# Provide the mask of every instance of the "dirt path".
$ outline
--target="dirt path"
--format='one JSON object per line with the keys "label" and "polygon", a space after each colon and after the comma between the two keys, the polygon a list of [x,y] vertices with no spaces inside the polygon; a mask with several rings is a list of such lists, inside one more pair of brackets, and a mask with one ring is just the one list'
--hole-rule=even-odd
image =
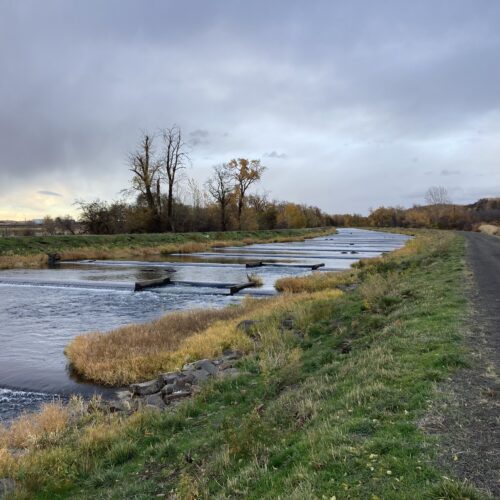
{"label": "dirt path", "polygon": [[500,498],[500,357],[500,238],[477,233],[462,233],[467,241],[467,262],[470,274],[469,298],[472,310],[466,334],[466,340],[473,357],[472,365],[469,369],[460,370],[455,377],[440,388],[442,399],[431,410],[424,423],[424,427],[431,432],[439,435],[441,444],[439,453],[441,465],[457,477],[467,481],[489,493],[495,498]]}

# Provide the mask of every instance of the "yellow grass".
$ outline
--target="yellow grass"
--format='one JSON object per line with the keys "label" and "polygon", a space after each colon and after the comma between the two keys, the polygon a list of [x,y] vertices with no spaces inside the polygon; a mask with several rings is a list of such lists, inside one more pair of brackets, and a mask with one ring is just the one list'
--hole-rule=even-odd
{"label": "yellow grass", "polygon": [[293,293],[311,292],[330,289],[343,285],[347,285],[356,281],[356,270],[347,270],[349,271],[337,272],[323,272],[319,271],[302,277],[288,277],[282,278],[276,281],[275,286],[278,291]]}
{"label": "yellow grass", "polygon": [[25,268],[39,268],[47,263],[47,256],[44,254],[37,254],[33,255],[29,255],[25,256],[17,255],[4,255],[0,256],[0,269]]}
{"label": "yellow grass", "polygon": [[59,403],[52,403],[44,405],[38,413],[26,414],[13,421],[10,427],[0,426],[0,449],[14,449],[35,447],[41,444],[57,438],[61,432],[65,430],[69,416],[68,408]]}
{"label": "yellow grass", "polygon": [[483,224],[478,227],[479,231],[486,234],[491,235],[500,235],[500,227],[498,226],[487,224]]}
{"label": "yellow grass", "polygon": [[[127,325],[107,333],[96,332],[78,336],[68,345],[65,351],[75,370],[89,380],[108,385],[119,385],[146,378],[156,376],[159,372],[169,370],[177,367],[190,358],[189,354],[183,346],[183,342],[188,338],[206,330],[217,322],[228,321],[249,313],[259,307],[256,300],[247,300],[242,305],[219,309],[197,310],[170,313],[157,320],[148,323]],[[224,336],[220,335],[219,345],[224,347]]]}
{"label": "yellow grass", "polygon": [[[104,385],[119,386],[156,377],[158,373],[180,368],[184,363],[193,360],[220,355],[224,349],[231,348],[247,352],[253,348],[253,344],[247,336],[237,328],[238,323],[244,319],[255,319],[272,314],[281,314],[291,307],[296,307],[297,302],[317,299],[318,295],[296,296],[285,295],[269,299],[246,299],[241,305],[218,309],[198,310],[170,313],[153,322],[124,326],[108,333],[96,332],[78,336],[67,346],[65,352],[76,372],[87,379]],[[340,291],[329,292],[329,297],[339,296]]]}

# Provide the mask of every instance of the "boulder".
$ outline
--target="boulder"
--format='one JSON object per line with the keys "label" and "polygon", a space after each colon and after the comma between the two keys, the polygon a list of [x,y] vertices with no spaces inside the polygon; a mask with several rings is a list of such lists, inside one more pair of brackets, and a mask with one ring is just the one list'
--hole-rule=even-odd
{"label": "boulder", "polygon": [[169,385],[165,385],[161,390],[161,393],[162,397],[173,393],[174,391],[174,385],[172,384],[167,384]]}
{"label": "boulder", "polygon": [[188,397],[191,395],[191,391],[186,390],[182,390],[180,391],[174,392],[174,393],[163,396],[163,400],[166,405],[168,405],[175,401],[183,398]]}
{"label": "boulder", "polygon": [[204,370],[213,375],[217,372],[217,367],[213,361],[207,359],[203,359],[191,363],[185,364],[183,368],[183,374],[189,374],[194,376],[194,373],[198,370]]}
{"label": "boulder", "polygon": [[163,386],[163,382],[158,379],[154,379],[146,382],[133,384],[130,386],[130,390],[132,391],[134,395],[143,396],[153,394],[160,391]]}
{"label": "boulder", "polygon": [[260,322],[256,320],[244,320],[237,324],[237,329],[249,335],[252,331]]}
{"label": "boulder", "polygon": [[122,412],[127,412],[132,410],[132,406],[130,400],[128,400],[124,398],[116,400],[112,400],[108,402],[108,411],[111,413]]}
{"label": "boulder", "polygon": [[[197,363],[197,370],[195,371],[200,371],[203,370],[207,372],[211,375],[215,375],[217,372],[217,367],[212,361],[208,360],[202,360]],[[194,374],[196,378],[196,372]]]}
{"label": "boulder", "polygon": [[158,376],[160,383],[163,383],[163,385],[169,384],[173,384],[181,374],[182,373],[178,371],[174,372],[163,373]]}
{"label": "boulder", "polygon": [[162,397],[162,394],[158,393],[150,395],[149,395],[144,398],[144,402],[147,406],[151,406],[156,408],[163,409],[165,406],[165,404]]}
{"label": "boulder", "polygon": [[188,373],[190,373],[193,376],[195,380],[194,381],[195,383],[199,383],[204,381],[208,379],[212,374],[207,371],[208,370],[202,369],[198,369]]}

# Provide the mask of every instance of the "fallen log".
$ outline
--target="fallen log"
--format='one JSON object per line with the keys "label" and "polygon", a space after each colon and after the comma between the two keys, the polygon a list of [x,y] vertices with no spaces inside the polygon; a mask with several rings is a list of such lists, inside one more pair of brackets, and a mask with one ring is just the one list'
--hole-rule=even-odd
{"label": "fallen log", "polygon": [[134,291],[141,291],[150,288],[159,287],[167,285],[171,283],[171,282],[170,278],[157,278],[159,279],[155,279],[149,280],[136,282],[134,286]]}
{"label": "fallen log", "polygon": [[246,265],[246,268],[251,268],[260,267],[264,265],[265,264],[261,261],[258,262],[251,263],[247,263]]}
{"label": "fallen log", "polygon": [[275,267],[281,267],[302,268],[307,269],[316,270],[321,267],[324,267],[325,265],[324,263],[312,264],[297,264],[275,263],[268,263],[264,262],[263,261],[262,266]]}
{"label": "fallen log", "polygon": [[324,263],[320,263],[318,264],[312,265],[311,268],[312,270],[316,270],[320,268],[325,266],[325,264]]}
{"label": "fallen log", "polygon": [[241,284],[236,284],[231,286],[229,290],[230,290],[230,295],[235,295],[233,294],[237,293],[243,289],[257,286],[257,283],[249,281]]}

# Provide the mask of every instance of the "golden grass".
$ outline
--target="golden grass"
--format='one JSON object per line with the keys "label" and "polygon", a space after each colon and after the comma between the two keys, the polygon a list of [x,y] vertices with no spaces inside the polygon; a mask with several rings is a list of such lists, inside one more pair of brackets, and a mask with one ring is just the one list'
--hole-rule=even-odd
{"label": "golden grass", "polygon": [[47,263],[47,256],[44,254],[36,254],[32,255],[0,255],[0,269],[25,268],[39,268]]}
{"label": "golden grass", "polygon": [[489,224],[483,224],[478,227],[479,232],[481,232],[490,235],[500,235],[500,227],[498,226],[493,225]]}
{"label": "golden grass", "polygon": [[344,285],[348,285],[356,281],[357,270],[347,270],[349,271],[335,272],[324,272],[318,271],[306,276],[296,277],[288,277],[282,278],[276,281],[275,286],[277,290],[282,292],[297,293],[312,292],[330,289]]}
{"label": "golden grass", "polygon": [[[268,299],[254,299],[248,298],[240,305],[219,309],[197,310],[170,313],[152,322],[125,326],[107,333],[95,332],[78,336],[69,343],[65,351],[75,371],[87,379],[104,385],[119,386],[156,377],[158,373],[180,368],[184,363],[193,360],[220,355],[224,349],[232,348],[247,352],[253,348],[253,344],[247,336],[237,328],[238,323],[244,319],[254,319],[273,314],[282,314],[287,308],[294,307],[298,302],[317,299],[319,295],[284,295]],[[329,293],[329,297],[337,297],[342,292],[334,291]]]}
{"label": "golden grass", "polygon": [[68,408],[57,402],[43,405],[41,409],[38,413],[26,414],[13,421],[9,427],[4,426],[0,426],[0,449],[13,449],[32,448],[55,439],[65,430],[69,417]]}
{"label": "golden grass", "polygon": [[[196,338],[186,345],[186,340],[216,325],[213,329],[207,333],[207,337],[215,336],[218,345],[222,348],[230,343],[225,340],[223,325],[215,323],[223,321],[228,322],[250,313],[259,307],[257,300],[246,300],[243,304],[222,309],[194,310],[170,313],[157,320],[148,323],[127,325],[107,333],[96,332],[77,336],[66,348],[65,352],[75,370],[89,380],[108,385],[121,385],[149,377],[154,377],[160,372],[179,367],[196,353],[214,351],[208,345],[201,349],[197,344]],[[243,347],[236,337],[234,344],[238,347]]]}

